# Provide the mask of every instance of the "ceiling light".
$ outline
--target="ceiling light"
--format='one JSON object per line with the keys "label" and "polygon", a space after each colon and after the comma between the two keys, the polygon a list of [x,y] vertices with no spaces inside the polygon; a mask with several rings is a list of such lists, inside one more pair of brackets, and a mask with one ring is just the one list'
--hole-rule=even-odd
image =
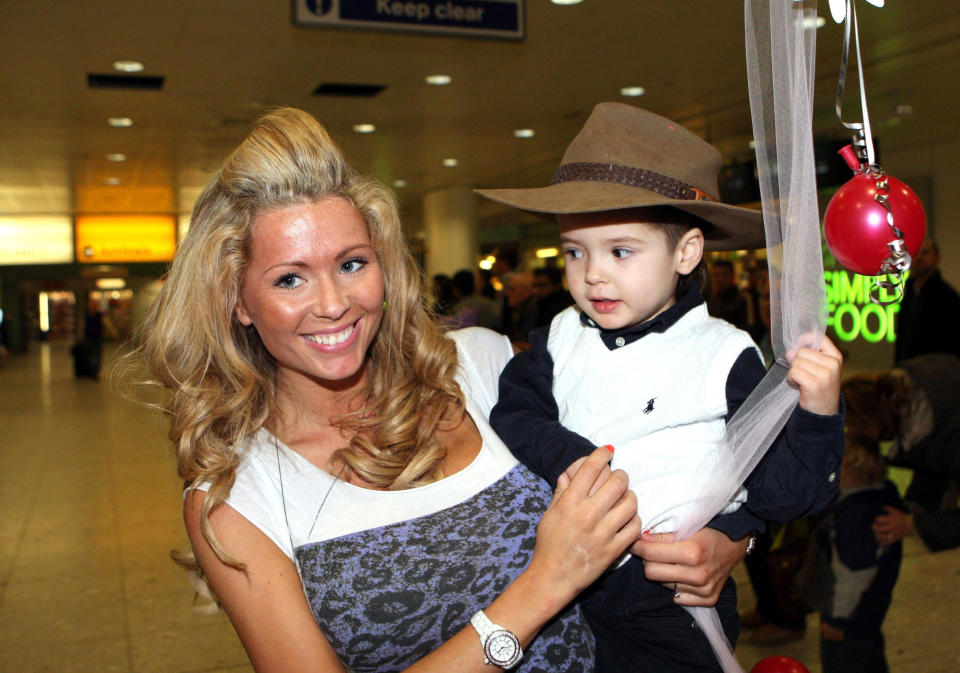
{"label": "ceiling light", "polygon": [[373,133],[376,129],[375,125],[370,123],[362,123],[353,125],[353,131],[360,134],[366,134]]}
{"label": "ceiling light", "polygon": [[751,149],[755,149],[756,147],[756,141],[753,139],[751,139],[748,143],[748,147]]}
{"label": "ceiling light", "polygon": [[584,0],[551,0],[552,3],[558,5],[573,5],[581,3]]}
{"label": "ceiling light", "polygon": [[818,29],[822,27],[826,24],[826,19],[822,16],[818,16],[814,17],[805,17],[803,20],[803,29]]}
{"label": "ceiling light", "polygon": [[131,127],[134,123],[132,119],[128,117],[110,117],[107,121],[110,126],[117,127]]}
{"label": "ceiling light", "polygon": [[109,162],[117,162],[115,163],[125,162],[127,158],[125,154],[121,153],[109,153],[105,155],[105,159]]}
{"label": "ceiling light", "polygon": [[556,257],[560,254],[558,248],[554,247],[548,247],[546,248],[537,249],[535,253],[537,257],[543,259]]}
{"label": "ceiling light", "polygon": [[425,79],[426,83],[433,85],[440,86],[447,85],[452,81],[452,77],[448,75],[444,74],[434,74],[432,75],[428,75]]}
{"label": "ceiling light", "polygon": [[455,167],[458,165],[458,161],[454,158],[445,158],[442,162],[443,166],[448,167]]}
{"label": "ceiling light", "polygon": [[913,105],[907,104],[898,104],[895,109],[897,115],[908,115],[914,113],[914,109]]}
{"label": "ceiling light", "polygon": [[533,129],[526,128],[524,129],[516,129],[512,134],[517,138],[529,138],[534,137],[535,133]]}
{"label": "ceiling light", "polygon": [[113,186],[119,185],[121,181],[120,178],[111,176],[104,179],[104,184]]}
{"label": "ceiling light", "polygon": [[627,97],[634,97],[641,96],[645,94],[645,88],[641,86],[625,86],[620,89],[620,95]]}
{"label": "ceiling light", "polygon": [[403,179],[397,179],[392,182],[394,188],[405,188],[407,185],[407,181]]}
{"label": "ceiling light", "polygon": [[118,60],[113,63],[113,68],[118,71],[127,73],[140,72],[144,70],[144,66],[141,62],[130,60]]}

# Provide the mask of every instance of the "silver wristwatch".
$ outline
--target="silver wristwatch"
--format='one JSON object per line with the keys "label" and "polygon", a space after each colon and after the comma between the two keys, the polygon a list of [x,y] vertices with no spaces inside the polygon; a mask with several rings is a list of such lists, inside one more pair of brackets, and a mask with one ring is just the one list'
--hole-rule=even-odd
{"label": "silver wristwatch", "polygon": [[495,665],[503,669],[509,669],[513,667],[521,660],[523,653],[517,638],[512,632],[492,622],[481,609],[471,619],[471,624],[479,635],[485,658],[483,663]]}

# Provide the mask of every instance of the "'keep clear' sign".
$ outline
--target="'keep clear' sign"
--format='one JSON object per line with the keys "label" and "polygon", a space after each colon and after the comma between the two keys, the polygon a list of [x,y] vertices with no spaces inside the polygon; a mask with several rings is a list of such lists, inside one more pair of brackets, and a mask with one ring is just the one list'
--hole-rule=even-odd
{"label": "'keep clear' sign", "polygon": [[524,0],[293,0],[294,20],[295,25],[412,31],[522,40],[524,36]]}

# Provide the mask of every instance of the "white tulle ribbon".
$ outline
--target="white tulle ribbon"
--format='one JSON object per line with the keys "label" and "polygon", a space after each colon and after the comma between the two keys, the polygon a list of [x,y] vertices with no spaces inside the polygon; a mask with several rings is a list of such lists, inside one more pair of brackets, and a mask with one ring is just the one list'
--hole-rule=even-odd
{"label": "white tulle ribbon", "polygon": [[[818,348],[826,327],[826,306],[812,130],[816,10],[803,3],[780,0],[745,0],[745,35],[751,108],[770,275],[771,337],[776,363],[727,425],[726,444],[722,469],[713,474],[701,495],[696,513],[680,527],[678,538],[687,538],[707,524],[731,499],[785,425],[798,400],[798,392],[786,382],[789,353],[802,346]],[[687,608],[711,643],[725,673],[743,673],[723,632],[714,608]]]}

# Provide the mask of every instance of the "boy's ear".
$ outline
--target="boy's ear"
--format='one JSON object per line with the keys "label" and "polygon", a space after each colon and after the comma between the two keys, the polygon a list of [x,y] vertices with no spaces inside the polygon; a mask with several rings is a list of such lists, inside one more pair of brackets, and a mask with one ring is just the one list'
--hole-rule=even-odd
{"label": "boy's ear", "polygon": [[676,250],[677,258],[677,272],[682,275],[690,274],[701,261],[704,250],[704,236],[701,229],[697,228],[692,228],[683,235],[678,242]]}

